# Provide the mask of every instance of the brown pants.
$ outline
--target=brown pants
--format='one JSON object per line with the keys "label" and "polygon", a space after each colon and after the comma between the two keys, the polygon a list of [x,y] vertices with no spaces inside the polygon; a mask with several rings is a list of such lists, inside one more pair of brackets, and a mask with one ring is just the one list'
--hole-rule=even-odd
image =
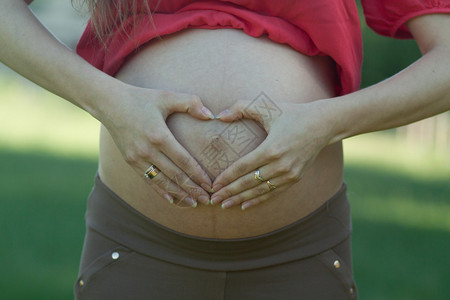
{"label": "brown pants", "polygon": [[97,176],[95,186],[89,198],[86,215],[87,229],[80,268],[80,274],[75,286],[75,299],[144,299],[167,300],[172,299],[213,300],[218,299],[241,300],[264,299],[277,300],[302,299],[322,300],[357,299],[357,291],[353,280],[350,233],[351,229],[349,204],[347,199],[345,186],[324,205],[309,216],[279,230],[253,238],[227,240],[199,238],[182,234],[164,227],[147,218],[132,208],[105,186]]}

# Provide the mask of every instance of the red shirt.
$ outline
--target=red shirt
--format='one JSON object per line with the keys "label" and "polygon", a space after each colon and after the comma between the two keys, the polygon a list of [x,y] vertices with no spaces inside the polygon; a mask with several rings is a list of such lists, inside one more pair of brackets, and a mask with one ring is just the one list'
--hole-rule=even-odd
{"label": "red shirt", "polygon": [[[122,28],[117,28],[106,41],[106,47],[96,39],[94,32],[88,25],[77,46],[77,53],[97,68],[113,76],[120,68],[127,57],[139,46],[157,37],[173,33],[188,28],[233,28],[242,30],[247,34],[254,37],[265,35],[275,42],[287,44],[301,53],[312,56],[319,55],[331,57],[335,62],[339,81],[335,89],[338,95],[349,93],[358,89],[360,84],[362,57],[362,42],[358,11],[354,0],[240,0],[229,1],[221,0],[196,1],[184,0],[162,0],[156,10],[154,6],[157,1],[150,1],[153,14],[153,23],[148,16],[143,15],[143,22],[133,30],[132,19]],[[381,34],[399,38],[407,38],[411,37],[404,24],[410,18],[429,13],[450,13],[450,0],[361,0],[368,25]]]}

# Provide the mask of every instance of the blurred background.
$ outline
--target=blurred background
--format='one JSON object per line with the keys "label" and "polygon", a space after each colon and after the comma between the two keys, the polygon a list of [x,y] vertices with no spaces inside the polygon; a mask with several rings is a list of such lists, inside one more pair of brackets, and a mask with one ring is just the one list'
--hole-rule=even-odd
{"label": "blurred background", "polygon": [[[83,240],[85,203],[93,182],[97,165],[97,147],[98,122],[84,112],[22,78],[0,64],[0,289],[3,299],[72,299],[72,286],[76,279]],[[447,299],[450,294],[450,178],[450,117],[449,112],[397,129],[363,135],[345,140],[346,178],[353,214],[353,244],[355,276],[361,299]],[[378,36],[369,30],[362,21],[365,52],[363,71],[363,87],[377,82],[391,76],[421,56],[413,41],[395,40]],[[68,0],[39,0],[32,4],[32,9],[49,29],[68,46],[74,47],[86,24],[86,16],[74,10]]]}

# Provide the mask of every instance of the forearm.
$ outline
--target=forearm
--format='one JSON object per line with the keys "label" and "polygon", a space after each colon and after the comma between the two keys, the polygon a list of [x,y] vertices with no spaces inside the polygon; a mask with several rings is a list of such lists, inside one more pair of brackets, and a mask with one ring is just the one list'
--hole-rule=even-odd
{"label": "forearm", "polygon": [[122,85],[119,81],[94,68],[71,50],[62,44],[53,36],[47,30],[35,17],[28,8],[26,2],[15,0],[2,0],[0,4],[0,55],[0,61],[25,77],[46,89],[68,100],[87,111],[99,120],[102,107],[107,105],[106,101],[110,101],[105,93],[112,93]]}
{"label": "forearm", "polygon": [[418,61],[394,76],[382,82],[354,93],[330,100],[324,105],[325,111],[329,111],[332,119],[333,131],[331,143],[349,137],[364,133],[393,128],[411,123],[446,111],[450,109],[450,47],[440,46],[429,51]]}

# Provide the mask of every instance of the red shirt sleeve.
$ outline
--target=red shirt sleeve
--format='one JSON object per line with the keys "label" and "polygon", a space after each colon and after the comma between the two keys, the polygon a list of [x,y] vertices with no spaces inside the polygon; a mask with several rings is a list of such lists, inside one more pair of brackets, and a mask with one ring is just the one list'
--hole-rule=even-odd
{"label": "red shirt sleeve", "polygon": [[443,13],[450,13],[450,0],[361,0],[367,24],[371,28],[379,34],[395,38],[412,38],[411,34],[405,25],[406,22],[412,18],[426,14]]}

